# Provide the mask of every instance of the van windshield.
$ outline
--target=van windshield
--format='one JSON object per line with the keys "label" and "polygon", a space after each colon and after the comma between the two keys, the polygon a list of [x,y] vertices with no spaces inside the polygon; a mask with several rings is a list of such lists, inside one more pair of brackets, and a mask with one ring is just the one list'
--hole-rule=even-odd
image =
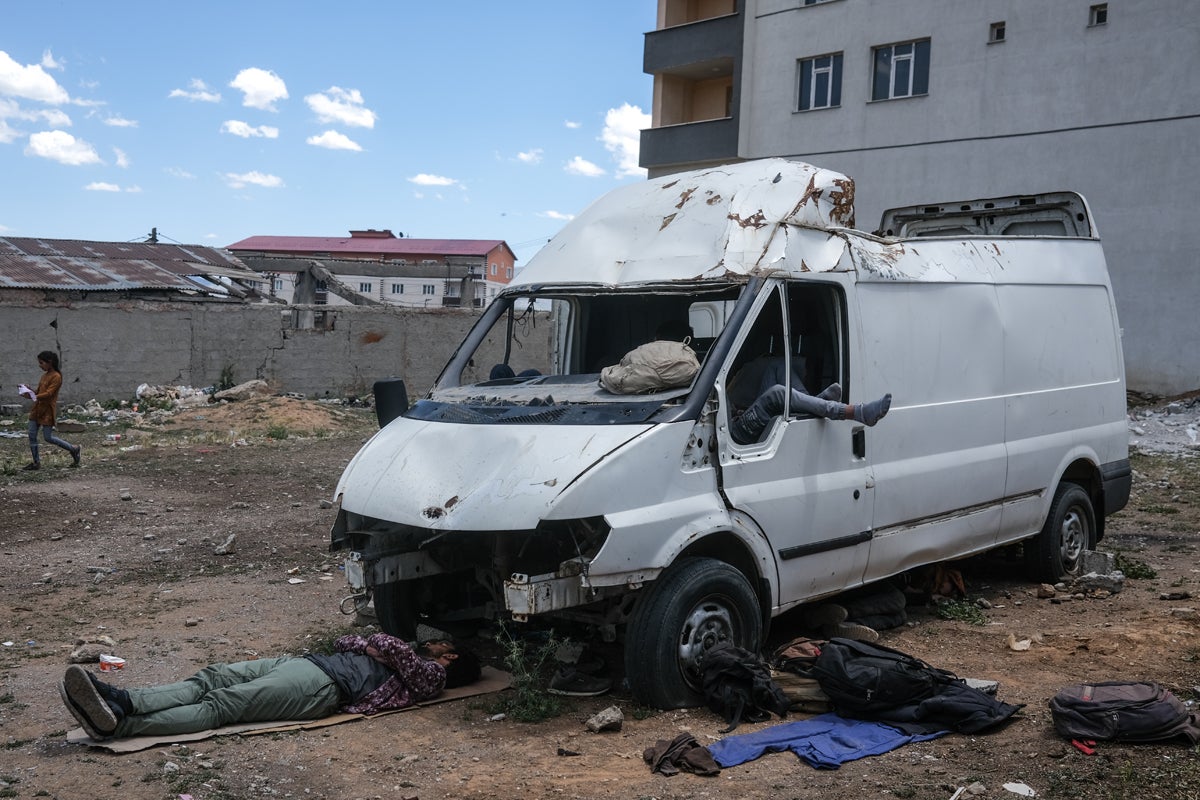
{"label": "van windshield", "polygon": [[686,341],[703,364],[742,295],[745,284],[714,284],[656,287],[617,291],[610,288],[535,288],[506,292],[492,303],[447,365],[428,398],[416,404],[408,413],[409,417],[460,422],[559,422],[565,424],[603,424],[643,422],[662,407],[682,403],[692,388],[688,386],[629,395],[610,392],[598,383],[603,368],[618,364],[625,355],[642,344],[659,339]]}

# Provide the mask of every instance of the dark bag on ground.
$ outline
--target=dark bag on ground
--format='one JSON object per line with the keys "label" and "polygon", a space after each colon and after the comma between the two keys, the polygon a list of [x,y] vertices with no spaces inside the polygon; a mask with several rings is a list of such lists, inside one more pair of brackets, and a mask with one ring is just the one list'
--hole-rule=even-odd
{"label": "dark bag on ground", "polygon": [[1181,737],[1194,745],[1200,743],[1200,715],[1193,713],[1172,693],[1155,682],[1100,682],[1067,686],[1049,701],[1055,730],[1066,739],[1113,740],[1125,742],[1159,742]]}
{"label": "dark bag on ground", "polygon": [[859,715],[867,715],[914,703],[932,696],[940,685],[957,680],[953,673],[932,667],[920,659],[885,646],[841,638],[833,638],[822,648],[813,668],[813,674],[838,711],[849,711]]}
{"label": "dark bag on ground", "polygon": [[703,692],[708,707],[723,718],[729,726],[720,733],[727,733],[735,729],[741,721],[758,722],[770,719],[772,715],[786,716],[790,703],[789,699],[772,679],[768,666],[758,655],[727,642],[720,642],[706,652],[701,663]]}
{"label": "dark bag on ground", "polygon": [[950,730],[966,733],[981,732],[1008,719],[1024,706],[1004,703],[966,684],[951,672],[934,667],[915,657],[884,646],[835,637],[823,646],[812,671],[839,716],[885,722],[911,734]]}

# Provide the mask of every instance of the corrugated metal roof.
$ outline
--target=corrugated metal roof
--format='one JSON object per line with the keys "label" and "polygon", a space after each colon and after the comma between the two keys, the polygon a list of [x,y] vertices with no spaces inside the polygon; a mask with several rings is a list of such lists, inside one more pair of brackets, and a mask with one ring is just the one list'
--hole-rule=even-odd
{"label": "corrugated metal roof", "polygon": [[227,250],[235,252],[246,251],[261,253],[365,253],[383,256],[409,257],[422,255],[441,256],[485,256],[499,245],[511,250],[503,240],[432,239],[370,237],[252,236],[227,246]]}
{"label": "corrugated metal roof", "polygon": [[90,291],[121,291],[141,289],[212,292],[212,284],[189,280],[189,276],[218,276],[248,280],[261,280],[261,276],[249,269],[232,254],[213,248],[189,245],[81,241],[8,237],[0,239],[0,288],[15,288]]}

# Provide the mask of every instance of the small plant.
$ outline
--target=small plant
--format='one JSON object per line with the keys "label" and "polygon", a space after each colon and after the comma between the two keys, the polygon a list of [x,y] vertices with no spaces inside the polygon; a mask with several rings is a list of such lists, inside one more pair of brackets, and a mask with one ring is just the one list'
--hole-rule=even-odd
{"label": "small plant", "polygon": [[289,431],[287,427],[282,425],[277,424],[269,427],[266,432],[266,436],[271,439],[282,440],[289,438]]}
{"label": "small plant", "polygon": [[221,370],[217,385],[217,390],[222,391],[235,387],[234,368],[232,364],[226,364]]}
{"label": "small plant", "polygon": [[548,663],[561,642],[552,635],[543,643],[531,645],[525,641],[514,638],[506,628],[496,638],[505,650],[504,661],[512,675],[512,692],[503,694],[488,710],[492,713],[503,713],[519,722],[541,722],[560,715],[563,709],[559,699],[545,690],[542,676]]}
{"label": "small plant", "polygon": [[1124,574],[1126,578],[1135,579],[1152,579],[1157,577],[1157,572],[1145,562],[1125,555],[1124,553],[1117,552],[1115,558],[1115,567]]}
{"label": "small plant", "polygon": [[945,600],[937,604],[936,614],[939,618],[964,622],[974,625],[982,625],[986,623],[987,619],[981,608],[974,603],[967,600]]}

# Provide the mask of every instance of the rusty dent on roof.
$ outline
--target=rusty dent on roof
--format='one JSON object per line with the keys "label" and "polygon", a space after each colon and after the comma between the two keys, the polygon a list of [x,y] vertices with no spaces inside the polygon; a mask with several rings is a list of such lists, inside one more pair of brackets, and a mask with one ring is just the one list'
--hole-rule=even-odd
{"label": "rusty dent on roof", "polygon": [[693,187],[683,191],[680,196],[680,200],[675,207],[680,210],[688,201],[695,192],[697,188]]}
{"label": "rusty dent on roof", "polygon": [[765,216],[763,212],[759,210],[749,217],[743,218],[735,212],[728,213],[728,218],[744,228],[752,227],[756,229],[764,227],[768,224]]}
{"label": "rusty dent on roof", "polygon": [[673,213],[663,218],[663,220],[659,230],[663,230],[676,218],[677,214]]}

